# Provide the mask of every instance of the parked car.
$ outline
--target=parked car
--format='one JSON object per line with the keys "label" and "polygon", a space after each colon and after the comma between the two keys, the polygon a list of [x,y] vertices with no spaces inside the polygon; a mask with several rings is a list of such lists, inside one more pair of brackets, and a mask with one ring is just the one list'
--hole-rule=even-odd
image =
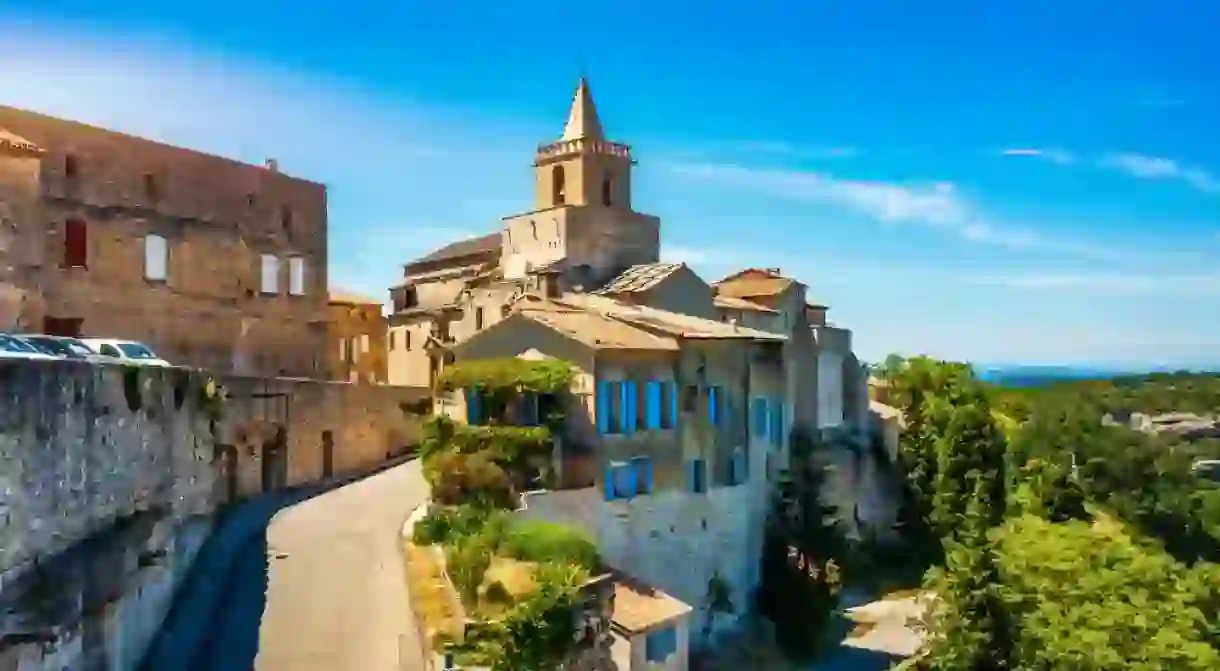
{"label": "parked car", "polygon": [[33,346],[11,335],[5,334],[0,334],[0,359],[48,360],[54,360],[56,357],[43,353]]}
{"label": "parked car", "polygon": [[105,358],[114,361],[146,366],[166,367],[173,366],[155,354],[148,346],[135,341],[115,339],[89,338],[83,338],[79,340]]}
{"label": "parked car", "polygon": [[83,360],[104,360],[104,358],[81,341],[74,338],[41,334],[21,334],[16,337],[34,347],[43,353],[59,358]]}

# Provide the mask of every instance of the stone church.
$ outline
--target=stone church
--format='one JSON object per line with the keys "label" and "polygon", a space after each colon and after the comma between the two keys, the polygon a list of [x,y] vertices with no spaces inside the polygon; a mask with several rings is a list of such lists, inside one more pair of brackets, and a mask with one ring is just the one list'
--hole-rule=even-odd
{"label": "stone church", "polygon": [[[531,210],[503,218],[499,230],[484,236],[455,242],[404,265],[404,280],[390,289],[393,307],[389,340],[389,383],[430,387],[443,365],[449,348],[510,315],[517,301],[526,295],[554,298],[574,294],[597,294],[624,301],[787,335],[788,393],[794,404],[793,421],[862,440],[868,425],[867,379],[851,349],[851,332],[826,322],[827,307],[806,297],[806,286],[774,269],[745,269],[708,286],[683,264],[660,263],[660,218],[634,210],[631,172],[636,163],[629,145],[607,139],[587,80],[580,78],[560,138],[538,146],[534,159],[535,190]],[[664,279],[674,273],[691,275],[698,284],[687,291],[661,290]]]}

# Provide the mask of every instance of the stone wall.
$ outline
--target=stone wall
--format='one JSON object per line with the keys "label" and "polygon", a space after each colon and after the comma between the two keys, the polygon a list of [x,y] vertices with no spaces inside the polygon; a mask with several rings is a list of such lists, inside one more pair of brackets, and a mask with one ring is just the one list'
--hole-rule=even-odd
{"label": "stone wall", "polygon": [[[403,408],[427,396],[420,390],[287,379],[225,378],[219,383],[229,397],[218,404],[207,400],[208,374],[175,368],[142,368],[63,361],[0,361],[0,669],[134,668],[161,625],[176,590],[211,530],[213,515],[220,506],[242,496],[374,469],[418,440],[419,420]],[[108,667],[89,666],[108,659]]]}
{"label": "stone wall", "polygon": [[112,668],[133,668],[167,612],[171,596],[210,528],[210,517],[218,501],[208,420],[199,403],[199,376],[176,369],[155,370],[134,380],[119,366],[98,366],[68,362],[5,362],[0,362],[0,605],[0,667],[21,669],[80,668],[109,659]]}
{"label": "stone wall", "polygon": [[404,454],[421,440],[422,423],[430,409],[429,391],[421,388],[284,378],[229,377],[217,380],[227,396],[218,432],[225,476],[222,481],[228,498],[238,498],[276,489],[315,482],[330,477],[372,470],[388,459]]}
{"label": "stone wall", "polygon": [[[734,631],[752,603],[759,578],[763,522],[765,515],[765,482],[753,478],[748,484],[734,487],[714,487],[703,495],[670,490],[625,501],[604,502],[597,488],[575,490],[530,492],[523,496],[524,508],[516,514],[579,528],[595,539],[602,558],[609,565],[692,606],[691,627],[701,629],[707,621],[709,581],[717,574],[728,583],[735,613],[715,616],[712,635]],[[692,644],[700,648],[709,642],[695,639]]]}

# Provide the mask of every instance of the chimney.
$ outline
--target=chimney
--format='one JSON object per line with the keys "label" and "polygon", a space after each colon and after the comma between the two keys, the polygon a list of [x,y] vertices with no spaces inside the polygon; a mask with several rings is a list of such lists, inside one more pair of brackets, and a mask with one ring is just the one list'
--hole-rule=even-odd
{"label": "chimney", "polygon": [[265,161],[265,168],[269,171],[274,173],[278,173],[279,169],[278,160],[274,158],[266,158]]}
{"label": "chimney", "polygon": [[781,275],[781,269],[777,267],[767,268],[767,272],[774,275]]}

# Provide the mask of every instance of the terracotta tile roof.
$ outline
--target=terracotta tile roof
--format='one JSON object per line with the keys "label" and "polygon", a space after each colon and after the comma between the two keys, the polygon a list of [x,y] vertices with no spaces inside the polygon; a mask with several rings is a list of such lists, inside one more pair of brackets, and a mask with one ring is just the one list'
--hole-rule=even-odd
{"label": "terracotta tile roof", "polygon": [[38,145],[3,129],[0,129],[0,150],[10,151],[14,151],[31,155],[39,155],[44,152]]}
{"label": "terracotta tile roof", "polygon": [[680,263],[653,263],[632,266],[595,293],[608,295],[646,291],[655,286],[684,265]]}
{"label": "terracotta tile roof", "polygon": [[598,313],[540,300],[518,302],[518,313],[524,318],[530,319],[596,349],[618,349],[676,351],[680,348],[675,339],[657,335]]}
{"label": "terracotta tile roof", "polygon": [[615,588],[614,610],[612,617],[613,624],[629,633],[640,633],[688,614],[693,610],[691,606],[635,578],[618,571],[611,571]]}
{"label": "terracotta tile roof", "polygon": [[783,342],[787,339],[784,335],[752,329],[694,316],[677,313],[641,305],[622,303],[611,298],[592,294],[567,293],[557,300],[558,303],[597,312],[623,322],[635,324],[679,337],[691,339],[735,339],[777,341]]}
{"label": "terracotta tile roof", "polygon": [[721,282],[716,285],[718,295],[736,298],[746,298],[762,296],[773,296],[781,293],[790,287],[794,281],[788,278],[774,277],[761,277],[747,276]]}
{"label": "terracotta tile roof", "polygon": [[328,302],[332,304],[359,305],[382,305],[383,301],[360,295],[341,289],[331,289],[328,293]]}
{"label": "terracotta tile roof", "polygon": [[408,268],[421,264],[432,263],[469,256],[480,255],[498,255],[501,248],[502,240],[501,233],[495,232],[484,236],[462,240],[447,245],[429,254],[407,263]]}
{"label": "terracotta tile roof", "polygon": [[714,298],[714,303],[716,307],[739,310],[778,314],[777,310],[744,299],[719,295]]}

